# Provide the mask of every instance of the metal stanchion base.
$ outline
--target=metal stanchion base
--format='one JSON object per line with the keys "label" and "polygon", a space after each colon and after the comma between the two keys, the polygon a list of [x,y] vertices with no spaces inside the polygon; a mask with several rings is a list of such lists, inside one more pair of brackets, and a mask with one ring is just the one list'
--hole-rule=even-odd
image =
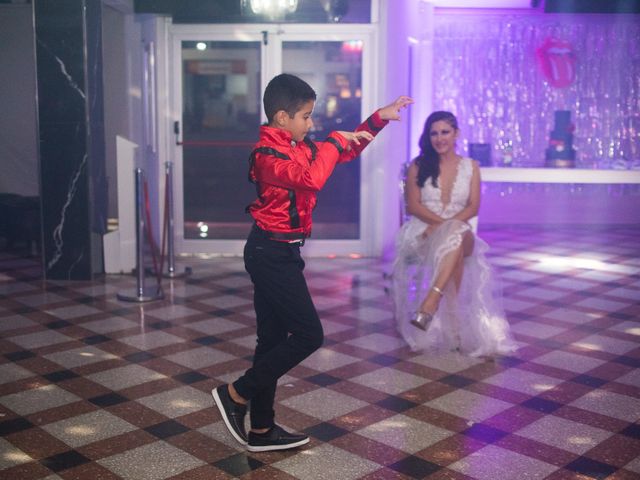
{"label": "metal stanchion base", "polygon": [[146,287],[140,290],[135,289],[122,293],[117,293],[117,299],[122,301],[135,302],[147,302],[156,300],[164,298],[163,293],[156,287]]}
{"label": "metal stanchion base", "polygon": [[[185,267],[185,271],[181,273],[174,270],[173,272],[169,271],[163,273],[162,278],[177,279],[183,278],[188,276],[192,274],[192,270],[191,267]],[[145,273],[151,275],[156,276],[155,270],[151,268],[145,269]]]}
{"label": "metal stanchion base", "polygon": [[192,271],[191,267],[185,267],[184,272],[180,273],[174,270],[175,271],[169,271],[163,274],[163,278],[177,279],[186,277],[191,275]]}

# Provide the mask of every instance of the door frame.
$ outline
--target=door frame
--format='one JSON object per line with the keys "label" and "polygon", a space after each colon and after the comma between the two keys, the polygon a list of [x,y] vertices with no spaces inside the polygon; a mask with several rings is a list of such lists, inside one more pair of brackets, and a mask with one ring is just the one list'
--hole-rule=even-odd
{"label": "door frame", "polygon": [[[282,71],[282,43],[290,41],[339,41],[362,40],[364,44],[362,59],[362,109],[361,116],[363,120],[374,111],[380,97],[379,84],[374,75],[379,70],[378,59],[374,53],[379,50],[375,24],[172,24],[169,29],[170,84],[169,101],[169,113],[166,127],[170,133],[176,120],[182,125],[182,41],[259,41],[261,46],[261,92],[269,80]],[[350,255],[370,256],[377,254],[375,236],[377,221],[375,214],[381,211],[383,197],[375,194],[376,173],[385,164],[377,153],[385,151],[374,141],[361,155],[360,216],[360,239],[342,240],[309,239],[304,248],[305,256]],[[174,196],[175,250],[177,254],[241,255],[245,240],[196,240],[184,238],[183,167],[183,148],[173,140],[169,146],[169,157],[173,159],[174,169]],[[261,108],[261,122],[267,121]],[[268,37],[264,43],[264,31]]]}

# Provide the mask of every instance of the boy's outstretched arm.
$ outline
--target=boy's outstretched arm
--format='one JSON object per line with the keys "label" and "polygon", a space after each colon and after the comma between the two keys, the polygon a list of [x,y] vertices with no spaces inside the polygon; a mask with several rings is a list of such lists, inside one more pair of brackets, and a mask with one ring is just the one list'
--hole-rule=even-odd
{"label": "boy's outstretched arm", "polygon": [[383,120],[393,120],[395,121],[400,120],[400,110],[415,102],[412,98],[407,96],[399,96],[395,101],[388,105],[379,109],[378,112]]}
{"label": "boy's outstretched arm", "polygon": [[408,96],[401,96],[392,103],[379,109],[353,132],[345,131],[335,131],[330,133],[328,141],[318,143],[319,147],[315,161],[306,167],[298,162],[291,162],[288,158],[284,160],[271,154],[260,153],[255,156],[254,163],[261,166],[257,171],[256,177],[257,181],[287,188],[297,188],[317,191],[321,189],[333,170],[337,162],[349,161],[356,157],[384,126],[391,120],[400,120],[399,112],[414,101]]}
{"label": "boy's outstretched arm", "polygon": [[[358,156],[367,145],[372,141],[374,136],[390,121],[400,120],[400,111],[414,102],[412,98],[407,96],[400,96],[395,101],[388,105],[379,109],[352,132],[337,132],[349,141],[349,146],[340,156],[339,162],[349,161]],[[365,131],[369,135],[364,135]]]}
{"label": "boy's outstretched arm", "polygon": [[337,133],[344,137],[348,142],[352,142],[356,145],[360,145],[360,139],[364,140],[368,142],[372,141],[375,138],[372,134],[364,130],[356,131],[352,132],[348,131],[337,131]]}

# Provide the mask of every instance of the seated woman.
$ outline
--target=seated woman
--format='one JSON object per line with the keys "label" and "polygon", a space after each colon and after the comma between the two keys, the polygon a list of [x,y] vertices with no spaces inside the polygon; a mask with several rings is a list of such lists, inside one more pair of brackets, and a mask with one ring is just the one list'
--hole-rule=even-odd
{"label": "seated woman", "polygon": [[420,153],[408,168],[405,191],[407,210],[411,217],[402,227],[397,236],[392,288],[399,331],[412,350],[434,348],[460,351],[476,356],[508,353],[516,349],[500,302],[496,300],[490,267],[485,256],[489,246],[474,234],[468,221],[477,215],[480,201],[480,171],[476,161],[456,154],[456,141],[459,131],[456,117],[451,112],[436,111],[427,118],[420,141]]}

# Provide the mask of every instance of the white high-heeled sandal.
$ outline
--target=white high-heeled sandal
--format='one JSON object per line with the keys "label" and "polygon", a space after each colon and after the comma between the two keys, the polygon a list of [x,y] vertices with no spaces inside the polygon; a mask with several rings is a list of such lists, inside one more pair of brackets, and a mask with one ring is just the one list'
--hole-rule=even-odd
{"label": "white high-heeled sandal", "polygon": [[[410,323],[421,330],[426,331],[433,319],[435,313],[422,312],[418,312],[415,318],[410,321]],[[436,286],[432,286],[431,289],[438,293],[442,297],[444,294],[440,288]]]}
{"label": "white high-heeled sandal", "polygon": [[421,330],[426,331],[428,327],[433,319],[433,314],[424,312],[418,312],[415,318],[410,321],[410,323]]}

